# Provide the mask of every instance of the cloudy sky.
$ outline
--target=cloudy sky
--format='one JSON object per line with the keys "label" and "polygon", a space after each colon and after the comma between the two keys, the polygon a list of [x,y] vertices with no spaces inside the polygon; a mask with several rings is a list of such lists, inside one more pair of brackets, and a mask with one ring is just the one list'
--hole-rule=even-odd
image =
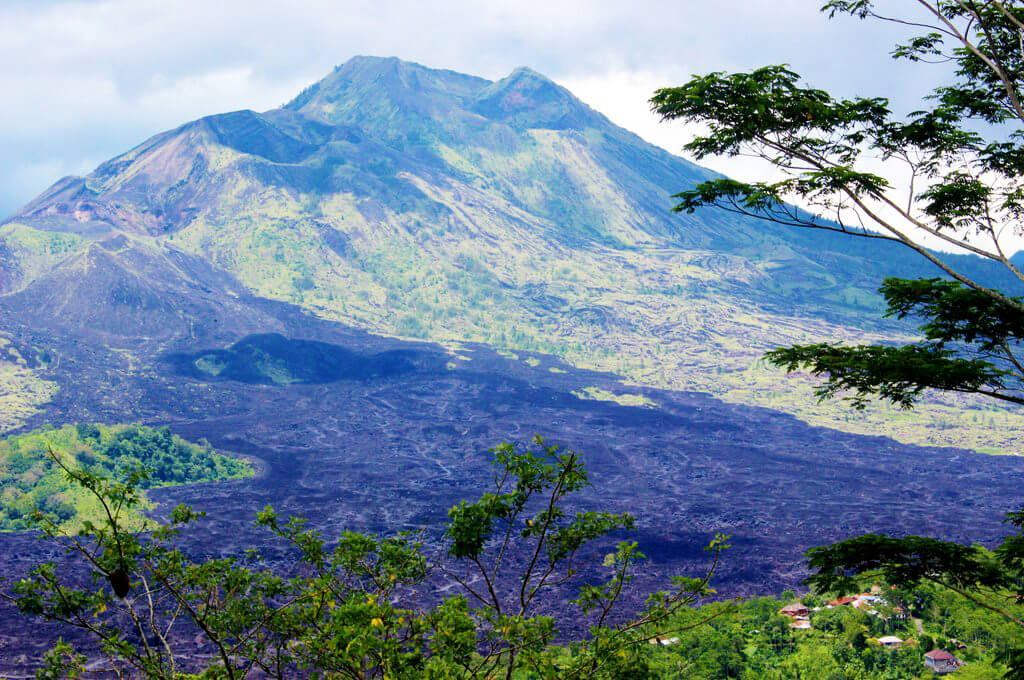
{"label": "cloudy sky", "polygon": [[[84,173],[153,134],[203,115],[245,108],[264,110],[278,106],[355,54],[391,56],[495,79],[526,65],[559,82],[614,121],[677,153],[690,132],[677,125],[659,123],[645,103],[656,87],[683,83],[690,75],[715,70],[742,70],[770,63],[788,63],[815,85],[846,94],[897,95],[896,106],[909,110],[930,85],[928,72],[891,61],[887,52],[902,33],[896,28],[845,18],[829,21],[817,11],[822,0],[543,0],[434,1],[360,0],[1,0],[0,5],[0,169],[0,218],[13,212],[63,175]],[[720,159],[703,163],[740,177],[758,172],[749,161]]]}

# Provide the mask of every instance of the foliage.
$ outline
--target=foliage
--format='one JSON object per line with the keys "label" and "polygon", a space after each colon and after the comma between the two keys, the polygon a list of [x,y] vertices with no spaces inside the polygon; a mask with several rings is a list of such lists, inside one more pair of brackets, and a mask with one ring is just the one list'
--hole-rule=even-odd
{"label": "foliage", "polygon": [[[869,345],[852,347],[826,343],[781,348],[766,353],[768,360],[791,371],[807,366],[813,374],[826,376],[824,385],[816,392],[820,398],[829,398],[846,389],[855,392],[850,399],[855,407],[863,409],[869,396],[879,396],[905,408],[911,407],[925,388],[981,394],[1014,403],[1024,403],[1020,371],[1014,351],[1024,337],[1024,315],[1020,310],[977,290],[957,282],[940,279],[903,280],[889,278],[880,289],[887,301],[890,315],[902,318],[911,315],[924,317],[927,321],[920,327],[926,342],[901,346]],[[966,346],[972,346],[986,358],[966,358],[963,354]]]}
{"label": "foliage", "polygon": [[814,572],[807,582],[821,591],[850,592],[866,578],[881,577],[897,587],[912,589],[923,583],[936,584],[970,602],[978,609],[997,615],[1003,625],[991,641],[1001,643],[997,660],[1008,666],[1007,678],[1024,678],[1024,612],[1018,603],[1024,601],[1024,523],[1024,514],[1018,512],[1009,514],[1009,521],[1018,531],[1005,539],[993,553],[982,548],[915,536],[899,538],[868,534],[808,551],[809,565]]}
{"label": "foliage", "polygon": [[[872,0],[830,0],[823,8],[831,17],[842,14],[891,22],[927,31],[896,47],[893,57],[920,63],[941,61],[956,67],[951,81],[935,89],[922,109],[900,118],[883,98],[841,98],[801,84],[799,75],[784,66],[767,66],[748,73],[699,75],[681,87],[659,89],[651,104],[663,117],[705,124],[709,132],[686,146],[698,156],[752,154],[768,161],[787,175],[781,181],[748,183],[716,178],[678,194],[677,211],[691,212],[708,205],[788,226],[835,231],[857,237],[896,242],[913,250],[938,267],[949,278],[887,279],[882,288],[890,316],[923,318],[923,341],[901,346],[821,343],[780,348],[767,354],[768,360],[791,371],[804,368],[826,380],[816,393],[821,399],[852,392],[847,398],[860,409],[870,397],[879,397],[909,409],[926,389],[974,393],[1024,405],[1024,369],[1018,355],[1024,332],[1024,299],[967,274],[947,257],[926,248],[927,238],[1001,264],[1016,291],[1024,276],[1004,250],[1003,234],[1021,234],[1024,203],[1024,107],[1022,103],[1024,5],[1000,0],[920,0],[915,17],[882,16]],[[999,615],[1017,633],[1000,654],[1010,677],[1024,678],[1023,618],[1005,602],[1020,602],[1024,560],[1024,514],[1009,515],[1015,532],[994,552],[928,538],[866,535],[810,551],[811,583],[823,590],[849,591],[858,575],[880,573],[899,587],[913,587],[924,581],[941,584],[980,608]],[[883,176],[870,164],[878,157],[901,169]],[[811,210],[800,209],[788,202],[796,200]]]}
{"label": "foliage", "polygon": [[[936,89],[925,108],[901,120],[883,98],[836,98],[826,92],[801,85],[798,74],[783,66],[768,66],[749,73],[714,73],[695,78],[681,87],[658,90],[651,104],[664,118],[705,123],[710,131],[686,145],[695,155],[751,153],[766,159],[788,175],[780,181],[748,183],[716,178],[678,194],[677,211],[691,212],[703,206],[714,206],[785,225],[836,231],[864,238],[894,241],[915,250],[953,279],[887,280],[882,288],[892,316],[923,316],[926,343],[901,348],[879,345],[840,348],[828,343],[797,346],[769,354],[769,360],[792,371],[802,366],[828,379],[819,396],[827,397],[851,388],[855,405],[863,405],[865,396],[875,393],[902,406],[912,405],[923,388],[975,392],[1015,403],[1024,403],[1024,372],[1018,359],[1024,301],[970,277],[923,243],[925,236],[1003,265],[1019,285],[1024,276],[1006,254],[1000,239],[1006,230],[1018,231],[1024,192],[1020,171],[1024,164],[1024,111],[1018,97],[1022,65],[1018,39],[1024,23],[1024,9],[1016,3],[941,0],[920,3],[935,29],[897,48],[893,56],[917,61],[939,56],[957,65],[954,82]],[[881,19],[871,2],[836,0],[825,5],[826,11]],[[877,156],[908,169],[909,185],[899,186],[896,173],[886,178],[864,168]],[[815,212],[795,208],[786,199],[798,199]],[[910,194],[910,201],[902,202],[900,191]]]}
{"label": "foliage", "polygon": [[[708,584],[726,539],[719,535],[708,545],[712,566],[702,578],[676,577],[668,590],[651,594],[642,609],[629,617],[617,610],[641,555],[635,542],[620,541],[602,562],[608,580],[594,582],[592,571],[580,571],[579,555],[594,549],[596,541],[635,526],[631,514],[568,511],[567,498],[590,483],[579,456],[537,438],[529,448],[503,444],[494,449],[495,486],[476,501],[453,506],[437,564],[428,559],[423,536],[406,533],[382,537],[345,531],[332,546],[302,518],[282,519],[269,507],[258,514],[257,523],[293,549],[297,564],[287,572],[260,566],[258,555],[195,561],[175,547],[175,539],[202,515],[182,505],[173,511],[170,523],[146,533],[126,528],[120,515],[141,503],[139,483],[146,481],[145,471],[131,471],[124,480],[115,480],[90,469],[62,465],[67,478],[92,494],[103,508],[104,521],[86,522],[72,535],[55,523],[46,524],[49,537],[63,544],[89,572],[89,579],[49,562],[38,566],[7,595],[24,615],[55,621],[87,633],[107,659],[104,671],[173,679],[193,671],[210,678],[241,678],[256,672],[279,679],[306,672],[314,677],[385,678],[644,677],[650,639],[658,635],[689,630],[731,610],[723,604],[707,615],[677,617],[689,605],[714,592]],[[589,638],[573,643],[571,655],[554,645],[560,622],[537,611],[541,597],[553,587],[579,586],[572,620],[589,624]],[[62,641],[46,658],[40,677],[53,677],[82,669],[82,654]],[[445,578],[460,592],[436,603],[416,593]],[[202,641],[202,656],[195,656],[196,639]]]}
{"label": "foliage", "polygon": [[[871,680],[934,677],[923,665],[923,653],[936,646],[951,652],[967,664],[956,676],[999,678],[1007,669],[1000,659],[1005,649],[1022,640],[1022,631],[1012,629],[1002,616],[976,605],[944,586],[931,583],[895,590],[882,579],[866,579],[859,585],[872,590],[871,606],[831,606],[814,592],[803,597],[805,604],[819,599],[810,613],[811,630],[792,629],[792,619],[780,615],[781,608],[794,602],[793,598],[756,597],[731,607],[724,615],[711,619],[702,627],[674,636],[652,650],[646,663],[656,677],[716,680],[721,678],[766,679],[814,678]],[[698,610],[688,609],[675,615],[681,620],[710,614],[719,604],[709,604]],[[884,636],[896,636],[904,642],[897,648],[883,648],[878,640]]]}
{"label": "foliage", "polygon": [[[141,490],[154,487],[231,479],[251,475],[251,466],[246,462],[230,458],[172,435],[167,427],[153,428],[137,425],[104,425],[80,424],[56,429],[43,429],[8,437],[0,443],[0,530],[22,530],[34,527],[40,518],[72,529],[84,519],[98,520],[100,508],[93,495],[65,476],[61,466],[80,466],[91,473],[123,481],[134,471],[146,469],[148,473],[134,483]],[[137,513],[128,513],[121,521],[136,525],[141,520]]]}
{"label": "foliage", "polygon": [[24,424],[26,420],[40,411],[40,406],[51,399],[59,391],[56,383],[43,379],[42,375],[49,358],[45,351],[35,350],[37,354],[36,361],[32,360],[30,348],[28,359],[15,347],[7,337],[0,333],[0,433],[12,430]]}

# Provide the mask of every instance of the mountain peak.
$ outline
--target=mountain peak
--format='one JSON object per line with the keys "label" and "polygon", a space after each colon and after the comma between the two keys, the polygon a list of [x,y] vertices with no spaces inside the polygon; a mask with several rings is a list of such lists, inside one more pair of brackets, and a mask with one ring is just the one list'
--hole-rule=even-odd
{"label": "mountain peak", "polygon": [[464,105],[491,83],[487,80],[447,70],[432,69],[393,57],[356,56],[335,68],[332,73],[307,88],[283,107],[332,124],[356,122],[375,113],[388,113],[397,108],[427,113]]}
{"label": "mountain peak", "polygon": [[561,129],[590,127],[606,119],[578,99],[570,92],[545,76],[527,67],[518,67],[504,78],[491,84],[480,92],[473,106],[474,111],[488,118],[504,122],[516,128],[538,128]]}
{"label": "mountain peak", "polygon": [[526,66],[521,66],[514,69],[505,79],[536,79],[551,82],[546,76]]}
{"label": "mountain peak", "polygon": [[592,127],[607,122],[603,117],[553,81],[535,70],[522,66],[496,82],[447,70],[433,69],[393,57],[356,56],[336,67],[331,74],[307,88],[284,107],[325,123],[396,127],[398,119],[427,118],[442,121],[470,112],[518,129],[538,128],[561,129]]}

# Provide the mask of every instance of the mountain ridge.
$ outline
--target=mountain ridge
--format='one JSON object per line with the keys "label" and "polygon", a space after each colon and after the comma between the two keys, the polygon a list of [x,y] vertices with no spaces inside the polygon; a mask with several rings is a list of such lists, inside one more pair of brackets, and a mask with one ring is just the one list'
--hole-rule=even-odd
{"label": "mountain ridge", "polygon": [[[838,235],[783,230],[709,209],[681,215],[671,213],[671,194],[717,174],[647,143],[616,125],[546,77],[523,67],[496,81],[387,58],[357,57],[341,65],[280,109],[213,114],[159,133],[80,178],[63,178],[0,226],[0,256],[8,265],[0,292],[37,324],[68,325],[53,313],[70,303],[32,308],[31,298],[59,300],[63,266],[95,243],[124,239],[106,263],[79,272],[81,304],[97,321],[104,315],[89,291],[109,297],[113,279],[155,290],[134,298],[160,300],[190,289],[170,253],[178,252],[207,267],[192,283],[210,290],[204,303],[158,323],[141,312],[121,330],[124,343],[141,328],[158,328],[167,349],[183,350],[214,317],[234,332],[215,336],[228,343],[259,329],[260,314],[226,302],[248,295],[292,303],[319,316],[375,332],[451,343],[472,340],[509,350],[546,351],[578,365],[618,372],[635,383],[669,389],[695,389],[793,412],[820,424],[854,428],[815,403],[808,382],[790,381],[795,397],[768,387],[780,378],[757,363],[760,352],[780,344],[811,339],[905,337],[910,327],[878,320],[883,305],[875,289],[884,274],[935,275],[935,270],[898,250]],[[957,261],[984,274],[984,264],[960,257]],[[144,262],[150,275],[133,278]],[[926,442],[947,441],[933,431]],[[100,269],[121,270],[110,280]]]}

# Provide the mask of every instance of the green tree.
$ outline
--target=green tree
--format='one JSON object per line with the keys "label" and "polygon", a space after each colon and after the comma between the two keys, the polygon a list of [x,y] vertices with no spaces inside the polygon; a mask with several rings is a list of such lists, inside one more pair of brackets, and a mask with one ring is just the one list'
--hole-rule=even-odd
{"label": "green tree", "polygon": [[[787,66],[768,66],[744,73],[711,73],[656,92],[651,105],[664,119],[703,124],[707,131],[685,147],[697,156],[747,154],[763,158],[785,174],[779,181],[749,183],[717,178],[677,194],[679,212],[713,206],[784,226],[839,232],[854,237],[901,244],[936,265],[945,277],[910,280],[887,278],[881,287],[891,316],[921,318],[922,341],[909,344],[848,345],[825,343],[780,348],[768,353],[768,360],[791,371],[803,368],[821,377],[820,398],[843,397],[860,409],[872,398],[886,399],[906,409],[913,406],[926,388],[973,393],[1017,404],[1024,404],[1024,366],[1019,353],[1024,334],[1024,300],[1017,293],[1024,275],[1009,256],[1004,234],[1022,234],[1024,213],[1024,3],[999,0],[920,0],[905,5],[906,15],[889,16],[893,3],[877,8],[871,0],[829,0],[822,9],[831,18],[840,15],[898,23],[918,33],[894,49],[892,56],[918,64],[941,62],[953,65],[952,75],[911,115],[898,116],[883,97],[840,98],[807,85]],[[1008,603],[1024,597],[1024,514],[1012,513],[1008,520],[1016,531],[995,552],[921,537],[893,538],[871,534],[810,551],[811,583],[822,591],[853,589],[856,575],[880,571],[890,583],[907,587],[926,580],[943,584],[1017,626],[1018,643],[1004,655],[1013,677],[1024,678],[1024,645],[1018,644],[1024,621]],[[969,276],[952,259],[925,246],[928,239],[951,245],[997,264],[993,276]],[[877,170],[877,158],[889,161],[884,172]],[[1001,291],[992,280],[1008,280]]]}
{"label": "green tree", "polygon": [[[1017,355],[1024,330],[1024,300],[962,273],[941,254],[926,248],[920,236],[931,237],[1002,265],[1019,284],[1024,276],[1005,252],[1003,234],[1020,231],[1024,204],[1024,140],[1021,136],[1024,113],[1018,95],[1024,63],[1019,44],[1024,12],[1019,3],[955,0],[917,3],[924,15],[907,19],[919,25],[933,19],[932,30],[896,48],[894,56],[915,61],[947,59],[958,65],[954,81],[937,89],[922,110],[902,119],[891,111],[886,98],[835,98],[824,91],[802,85],[799,76],[784,66],[768,66],[749,73],[712,73],[657,92],[651,105],[666,120],[680,119],[703,124],[710,130],[685,146],[699,158],[714,154],[760,156],[788,175],[780,181],[748,183],[718,178],[677,194],[677,212],[713,206],[787,226],[811,228],[903,244],[937,265],[950,279],[886,280],[882,288],[892,315],[924,317],[925,342],[902,346],[880,345],[849,347],[830,344],[785,347],[768,355],[776,363],[792,369],[802,365],[827,378],[821,396],[852,389],[855,406],[879,395],[908,408],[925,388],[973,392],[1024,404],[1024,371]],[[869,0],[833,0],[823,8],[830,13],[897,21],[876,14]],[[864,168],[880,157],[900,165],[899,172],[886,177]],[[788,200],[800,200],[814,212],[795,208]],[[839,221],[826,220],[822,215],[838,215]]]}
{"label": "green tree", "polygon": [[[589,637],[574,643],[570,652],[553,644],[561,622],[536,610],[549,590],[574,584],[580,568],[578,555],[612,533],[632,529],[636,521],[629,513],[567,512],[566,499],[590,484],[579,456],[537,438],[529,448],[503,444],[494,449],[495,485],[475,502],[462,502],[451,509],[445,536],[446,556],[432,564],[418,535],[375,536],[346,531],[331,545],[302,518],[282,519],[269,507],[258,514],[257,523],[293,550],[297,561],[288,573],[262,567],[255,551],[225,559],[193,560],[175,547],[175,538],[203,515],[187,507],[175,508],[168,525],[129,530],[121,520],[141,501],[149,472],[137,468],[122,478],[108,478],[97,471],[71,467],[57,454],[50,456],[72,482],[87,489],[103,509],[103,522],[86,521],[74,535],[43,515],[43,528],[50,538],[61,543],[91,577],[91,585],[53,563],[42,563],[4,595],[25,615],[54,621],[87,634],[106,656],[106,673],[172,679],[196,673],[205,678],[243,678],[255,673],[282,679],[304,673],[317,677],[364,678],[511,678],[516,674],[542,678],[653,678],[648,658],[653,637],[690,630],[731,610],[718,605],[707,614],[678,618],[680,611],[713,592],[709,584],[726,539],[718,535],[708,546],[712,567],[700,578],[676,577],[669,589],[649,595],[642,609],[630,616],[618,611],[641,554],[635,542],[621,541],[602,561],[607,580],[595,582],[592,574],[579,586],[572,621],[589,624]],[[37,677],[74,677],[86,671],[86,655],[62,640],[46,657]],[[430,605],[414,592],[446,580],[456,587],[456,594]]]}

